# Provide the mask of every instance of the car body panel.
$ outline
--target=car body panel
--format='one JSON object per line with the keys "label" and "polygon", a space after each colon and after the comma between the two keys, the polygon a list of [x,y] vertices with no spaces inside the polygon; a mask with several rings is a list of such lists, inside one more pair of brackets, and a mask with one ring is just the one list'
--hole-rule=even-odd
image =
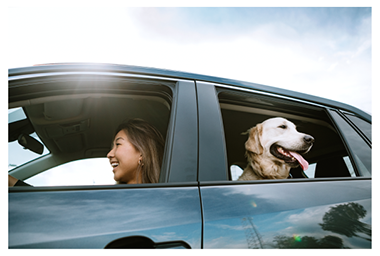
{"label": "car body panel", "polygon": [[[356,206],[362,218],[354,220],[356,224],[371,229],[371,180],[356,180],[352,179],[336,181],[290,182],[244,184],[212,185],[201,185],[201,192],[204,222],[204,248],[281,248],[281,241],[290,247],[297,248],[317,248],[326,246],[325,244],[311,243],[307,240],[320,241],[326,237],[338,242],[335,248],[371,248],[371,236],[355,231],[355,227],[351,227],[354,231],[350,237],[338,232],[345,229],[353,219],[345,219],[340,215],[335,216],[342,222],[336,221],[337,227],[331,227],[333,231],[323,230],[319,224],[323,222],[323,217],[334,207],[340,205],[347,209],[352,205]],[[332,249],[335,245],[330,245]],[[294,240],[295,236],[298,241]]]}
{"label": "car body panel", "polygon": [[31,187],[28,192],[20,192],[9,193],[9,248],[103,248],[111,242],[122,237],[139,236],[144,236],[156,242],[165,242],[180,240],[190,245],[191,248],[201,248],[201,216],[198,187],[192,187],[128,188],[123,189],[117,188],[102,189],[98,187],[87,190],[74,190],[44,191],[34,191]]}
{"label": "car body panel", "polygon": [[172,140],[168,142],[169,146],[174,145],[169,151],[171,152],[168,174],[167,172],[165,182],[188,182],[197,180],[198,142],[198,131],[196,98],[195,85],[193,81],[181,81],[177,83],[177,92],[173,106],[172,129],[171,128]]}
{"label": "car body panel", "polygon": [[205,181],[226,180],[228,176],[227,173],[228,167],[226,159],[225,161],[226,152],[223,127],[220,110],[214,85],[202,82],[197,82],[197,94],[199,118],[199,154],[198,181]]}

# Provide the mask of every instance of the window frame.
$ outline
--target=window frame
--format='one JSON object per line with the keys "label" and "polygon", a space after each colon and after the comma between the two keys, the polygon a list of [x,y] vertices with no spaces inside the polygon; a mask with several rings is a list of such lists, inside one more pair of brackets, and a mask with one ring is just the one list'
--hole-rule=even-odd
{"label": "window frame", "polygon": [[[140,81],[157,81],[162,87],[163,82],[172,93],[170,114],[165,146],[164,155],[159,183],[153,186],[165,186],[165,184],[178,183],[192,183],[196,181],[198,160],[197,156],[198,140],[197,106],[196,106],[195,83],[193,80],[145,75],[128,74],[100,72],[89,72],[106,79],[126,80],[133,79]],[[9,80],[9,108],[32,104],[41,98],[58,95],[67,95],[73,88],[66,89],[62,94],[62,84],[71,82],[88,74],[88,72],[68,72],[67,77],[64,72],[50,74],[40,74],[22,75],[19,80],[16,77]],[[23,178],[26,169],[37,166],[41,167],[41,163],[44,163],[41,172],[58,165],[52,155],[48,154],[28,163],[13,169],[8,173],[14,176]],[[183,137],[188,142],[184,145],[190,145],[191,150],[182,150],[182,152],[191,152],[191,157],[187,154],[179,154],[183,148]],[[29,190],[36,191],[37,187],[19,188],[13,187],[10,191]],[[43,190],[68,189],[73,186],[65,186],[61,188],[57,187],[48,187]],[[100,189],[105,186],[110,185],[90,185],[91,189]],[[72,187],[79,190],[84,189],[88,189],[88,185],[80,186],[81,185]],[[145,187],[154,184],[139,184],[134,187]],[[73,159],[61,159],[63,164]],[[125,90],[119,89],[119,93],[125,93]],[[45,90],[40,89],[46,87],[47,83],[49,89]],[[113,90],[110,94],[117,94],[117,91]],[[39,173],[34,174],[24,178],[29,178]],[[57,80],[61,86],[56,86]],[[184,165],[185,162],[185,168],[177,168]],[[53,83],[49,87],[49,83]]]}
{"label": "window frame", "polygon": [[[289,97],[273,93],[265,92],[247,88],[240,88],[235,86],[212,83],[204,83],[202,84],[197,82],[198,100],[198,105],[205,104],[200,101],[207,99],[210,107],[215,107],[217,104],[217,110],[213,109],[214,114],[218,113],[218,118],[222,124],[220,130],[222,131],[223,137],[219,138],[219,142],[215,142],[209,143],[209,150],[216,148],[215,145],[220,145],[221,141],[223,142],[223,148],[224,154],[219,153],[219,158],[227,162],[227,152],[222,119],[220,109],[220,104],[218,95],[224,90],[247,93],[251,93],[259,96],[261,95],[275,99],[285,100],[290,102],[299,103],[306,106],[315,107],[325,112],[326,116],[331,119],[328,113],[328,109],[337,109],[330,106],[323,105],[318,102],[312,102],[307,100]],[[214,185],[219,184],[241,184],[263,182],[262,180],[258,181],[232,181],[228,178],[229,167],[226,163],[226,169],[222,171],[220,169],[219,174],[214,173],[209,169],[200,169],[200,172],[208,172],[208,176],[218,175],[219,179],[212,180],[208,178],[204,179],[200,176],[199,182],[205,185],[210,184]],[[295,182],[293,181],[301,182],[305,181],[310,182],[317,181],[336,180],[359,179],[371,179],[371,177],[367,177],[359,176],[360,174],[356,165],[356,161],[353,159],[352,154],[348,147],[345,138],[340,137],[344,145],[354,170],[356,177],[337,177],[321,178],[299,179],[287,179],[280,182]],[[205,86],[212,86],[215,93],[215,95],[208,95],[208,97],[199,97],[201,90],[198,84]],[[199,124],[200,127],[204,126],[204,122],[209,122],[211,120],[200,117]],[[209,160],[202,154],[199,155],[200,162]],[[224,180],[220,179],[224,174],[227,171],[227,178]],[[217,120],[212,123],[207,124],[216,127]],[[341,137],[341,131],[335,127],[335,128]],[[279,182],[276,180],[269,180],[265,182]],[[335,121],[331,122],[335,125]],[[207,177],[207,174],[202,176]],[[212,101],[215,103],[210,103]]]}
{"label": "window frame", "polygon": [[358,123],[357,121],[359,120],[362,122],[368,123],[368,124],[372,126],[372,124],[371,120],[366,120],[361,117],[356,115],[353,113],[341,110],[339,110],[339,111],[347,122],[351,124],[351,125],[363,138],[368,143],[371,148],[372,146],[372,128],[371,126],[371,131],[364,131],[368,128],[367,127],[363,127],[363,125]]}
{"label": "window frame", "polygon": [[[347,134],[343,131],[342,125],[335,119],[338,118],[333,115],[335,114],[342,119],[340,120],[343,122],[355,132],[362,139],[365,144],[367,144],[370,149],[372,149],[371,144],[367,137],[361,132],[359,132],[357,127],[350,122],[348,119],[339,109],[335,109],[327,108],[328,113],[331,119],[343,142],[344,143],[352,165],[354,169],[355,173],[357,177],[367,177],[371,178],[373,176],[372,175],[369,176],[364,174],[359,167],[360,164],[359,164],[357,159],[356,159],[354,151],[352,147],[352,142],[347,138]],[[371,175],[373,170],[370,170]]]}

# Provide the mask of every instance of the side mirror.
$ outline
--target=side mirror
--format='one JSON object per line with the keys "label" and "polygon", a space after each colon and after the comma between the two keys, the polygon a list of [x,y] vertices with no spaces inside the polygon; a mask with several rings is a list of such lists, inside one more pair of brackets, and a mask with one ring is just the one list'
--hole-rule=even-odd
{"label": "side mirror", "polygon": [[28,149],[31,150],[31,151],[41,155],[43,152],[44,146],[37,140],[29,135],[23,134],[21,134],[18,138],[18,143],[24,147],[24,149]]}

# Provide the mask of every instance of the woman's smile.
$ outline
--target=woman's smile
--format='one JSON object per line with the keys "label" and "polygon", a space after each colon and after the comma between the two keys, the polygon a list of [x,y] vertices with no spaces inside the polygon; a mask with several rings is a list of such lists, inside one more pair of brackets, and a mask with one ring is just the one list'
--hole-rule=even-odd
{"label": "woman's smile", "polygon": [[120,163],[114,161],[110,162],[110,163],[113,168],[114,171],[116,167],[118,167],[119,164]]}

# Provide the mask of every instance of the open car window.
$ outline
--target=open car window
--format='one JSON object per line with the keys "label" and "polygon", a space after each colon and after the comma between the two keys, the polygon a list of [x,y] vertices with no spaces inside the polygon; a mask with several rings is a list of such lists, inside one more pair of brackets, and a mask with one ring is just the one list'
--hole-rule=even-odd
{"label": "open car window", "polygon": [[[9,117],[9,134],[8,155],[9,174],[33,186],[98,185],[104,185],[115,184],[111,167],[106,155],[110,151],[116,128],[131,119],[141,119],[149,123],[159,131],[166,140],[171,112],[173,81],[168,83],[136,80],[118,82],[104,82],[102,89],[98,89],[100,85],[90,80],[81,79],[83,89],[78,92],[75,87],[71,89],[72,82],[66,82],[59,93],[46,96],[41,89],[41,96],[37,93],[24,97],[33,97],[27,101],[20,100],[10,104]],[[42,154],[32,152],[31,147],[20,145],[20,134],[25,134],[27,141],[36,141],[43,146]],[[52,86],[60,86],[53,82]]]}
{"label": "open car window", "polygon": [[[249,129],[266,120],[273,117],[283,117],[295,124],[299,132],[311,135],[315,138],[314,144],[310,151],[302,157],[309,163],[308,169],[304,170],[300,167],[290,169],[290,178],[320,178],[343,177],[352,177],[361,176],[350,152],[340,132],[336,127],[328,113],[324,108],[317,106],[262,95],[219,88],[219,99],[224,129],[230,180],[237,180],[247,165],[247,159],[245,155],[245,146],[248,136],[245,132]],[[367,154],[370,150],[369,146],[367,151],[362,154]]]}
{"label": "open car window", "polygon": [[64,186],[87,185],[111,185],[115,184],[112,173],[112,169],[107,158],[90,158],[80,160],[72,161],[50,169],[25,180],[25,182],[33,186]]}

